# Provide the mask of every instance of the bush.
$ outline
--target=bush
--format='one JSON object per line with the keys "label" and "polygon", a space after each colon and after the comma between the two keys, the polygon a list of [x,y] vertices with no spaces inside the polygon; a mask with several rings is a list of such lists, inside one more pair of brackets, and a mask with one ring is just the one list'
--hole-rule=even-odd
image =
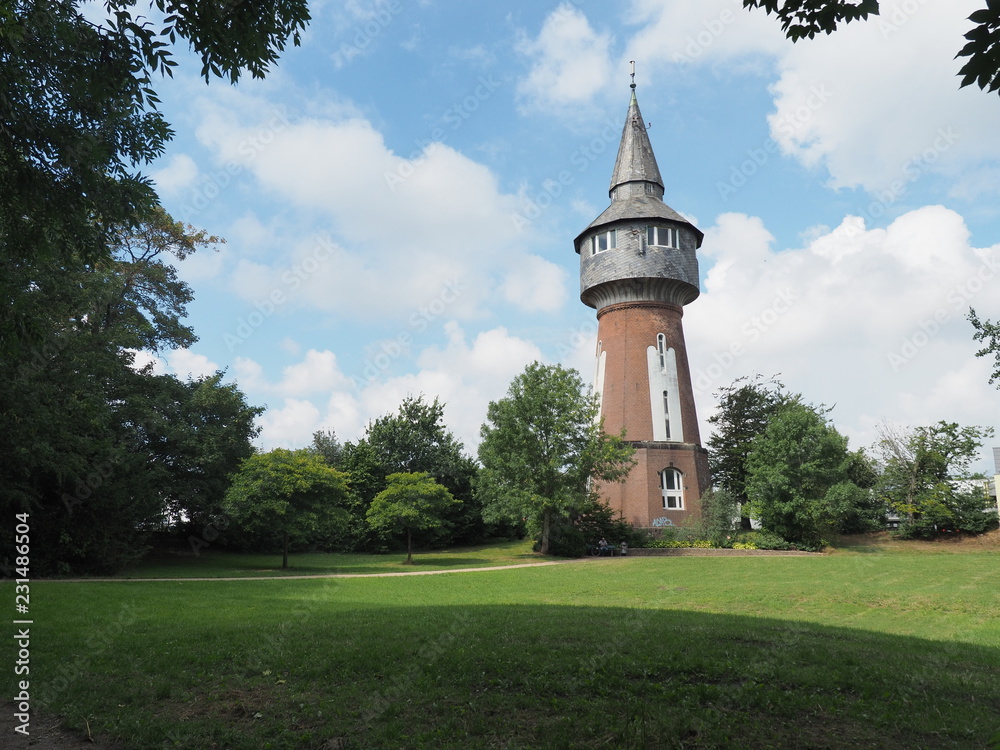
{"label": "bush", "polygon": [[588,545],[595,545],[603,536],[610,544],[617,545],[624,541],[629,547],[636,548],[645,547],[650,536],[646,531],[636,528],[624,520],[613,510],[602,501],[595,501],[573,519],[562,519],[553,524],[549,536],[549,554],[566,557],[579,557],[586,554]]}
{"label": "bush", "polygon": [[715,547],[710,540],[686,540],[662,539],[649,539],[644,545],[645,548],[659,549],[682,548],[711,548]]}
{"label": "bush", "polygon": [[[777,550],[781,551],[788,550],[795,550],[801,547],[791,543],[774,533],[765,531],[750,531],[739,535],[738,541],[732,545],[734,549],[748,549]],[[754,545],[752,546],[737,546],[739,545]]]}

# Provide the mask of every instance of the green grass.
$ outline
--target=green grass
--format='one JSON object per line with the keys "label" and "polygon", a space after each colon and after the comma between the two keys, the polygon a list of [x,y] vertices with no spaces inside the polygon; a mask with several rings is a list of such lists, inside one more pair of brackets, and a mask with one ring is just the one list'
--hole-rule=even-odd
{"label": "green grass", "polygon": [[289,568],[283,570],[281,554],[244,554],[215,549],[201,550],[196,554],[189,549],[154,552],[139,564],[115,577],[128,579],[143,578],[209,578],[384,573],[426,571],[533,563],[558,558],[544,558],[532,553],[530,541],[514,541],[445,550],[415,551],[412,565],[404,564],[406,553],[382,554],[291,553],[289,557]]}
{"label": "green grass", "polygon": [[[67,723],[138,748],[715,748],[991,748],[1000,722],[1000,591],[995,553],[939,555],[855,551],[820,557],[593,559],[556,566],[416,577],[220,582],[33,582],[32,587],[32,696]],[[12,586],[0,588],[11,602]]]}

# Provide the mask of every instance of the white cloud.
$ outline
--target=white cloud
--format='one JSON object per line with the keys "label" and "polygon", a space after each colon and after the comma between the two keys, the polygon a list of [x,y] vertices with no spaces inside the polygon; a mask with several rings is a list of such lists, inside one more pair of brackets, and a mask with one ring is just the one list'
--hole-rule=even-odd
{"label": "white cloud", "polygon": [[760,53],[778,55],[788,43],[782,34],[778,23],[761,12],[749,13],[731,0],[704,0],[694,3],[671,0],[634,0],[625,17],[642,28],[628,41],[628,58],[641,62],[637,71],[644,84],[654,74],[646,67],[666,62],[687,64],[732,62],[735,57]]}
{"label": "white cloud", "polygon": [[175,195],[180,193],[183,189],[188,188],[197,180],[199,172],[195,162],[189,155],[181,153],[173,156],[165,167],[153,172],[151,176],[156,185],[158,193],[162,195]]}
{"label": "white cloud", "polygon": [[1000,279],[1000,245],[978,249],[969,246],[969,232],[961,216],[941,206],[928,206],[902,215],[884,229],[867,229],[857,217],[847,217],[836,229],[819,232],[804,248],[777,251],[760,219],[734,214],[723,215],[706,233],[705,253],[717,261],[706,277],[704,294],[685,310],[685,328],[701,420],[708,417],[713,404],[712,392],[743,375],[780,373],[786,385],[812,402],[837,406],[832,416],[839,428],[858,440],[873,440],[872,426],[883,419],[911,425],[932,424],[942,419],[968,424],[998,423],[986,405],[996,402],[996,393],[988,383],[988,363],[973,356],[977,348],[965,316],[970,304],[988,316],[1000,315],[1000,299],[988,289]]}
{"label": "white cloud", "polygon": [[532,68],[519,83],[517,89],[519,100],[526,109],[549,109],[554,106],[560,108],[586,103],[609,82],[612,66],[609,51],[612,38],[609,33],[599,33],[592,28],[585,14],[569,3],[563,2],[546,18],[536,39],[523,39],[517,50],[532,60]]}
{"label": "white cloud", "polygon": [[285,368],[279,382],[266,381],[260,364],[245,358],[237,358],[235,369],[240,385],[255,403],[256,393],[276,398],[281,405],[269,408],[260,420],[262,431],[259,441],[265,448],[306,446],[317,429],[333,429],[341,440],[354,440],[361,436],[367,423],[385,414],[394,413],[405,397],[423,394],[429,402],[438,397],[445,405],[445,423],[472,453],[475,449],[488,402],[503,397],[510,382],[531,361],[543,359],[541,353],[534,344],[511,335],[503,327],[479,332],[470,344],[463,329],[455,322],[446,323],[447,343],[443,346],[429,346],[417,354],[415,372],[399,376],[354,381],[342,372],[331,352],[309,351],[301,361]]}
{"label": "white cloud", "polygon": [[639,60],[639,77],[644,85],[661,74],[666,63],[705,66],[775,66],[779,77],[770,87],[775,110],[767,117],[771,135],[783,152],[810,167],[822,167],[828,174],[831,188],[861,188],[876,193],[885,205],[896,204],[912,182],[928,175],[944,175],[953,181],[948,190],[953,196],[975,196],[999,191],[994,176],[1000,156],[1000,114],[994,99],[974,86],[960,90],[957,72],[963,62],[953,60],[972,24],[966,18],[982,4],[972,0],[929,2],[925,0],[882,0],[880,16],[843,25],[833,33],[792,43],[783,36],[778,19],[759,10],[748,11],[730,0],[689,3],[673,0],[634,0],[626,17],[639,27],[628,41],[623,59]]}
{"label": "white cloud", "polygon": [[203,377],[212,375],[221,368],[206,356],[192,352],[188,349],[175,349],[166,353],[165,358],[170,370],[174,374],[182,379]]}
{"label": "white cloud", "polygon": [[917,3],[910,0],[883,1],[881,16],[864,23],[851,23],[831,35],[788,45],[779,63],[780,78],[772,87],[776,110],[769,118],[771,133],[782,149],[807,165],[821,164],[828,170],[832,187],[862,187],[868,190],[895,193],[887,202],[894,202],[910,183],[928,173],[956,174],[958,170],[978,161],[1000,157],[1000,146],[994,134],[1000,130],[1000,113],[993,98],[974,88],[959,90],[957,73],[960,63],[951,61],[966,41],[962,38],[970,26],[967,17],[979,5],[973,0],[956,0],[946,3]]}
{"label": "white cloud", "polygon": [[298,399],[285,399],[283,406],[279,408],[271,407],[257,419],[261,430],[259,441],[267,451],[278,447],[293,449],[306,447],[310,444],[312,435],[323,426],[319,409],[310,401]]}
{"label": "white cloud", "polygon": [[302,362],[284,368],[282,380],[276,387],[282,393],[294,396],[305,396],[317,393],[323,393],[346,386],[349,382],[339,370],[335,354],[330,351],[318,351],[310,348]]}
{"label": "white cloud", "polygon": [[527,256],[513,269],[509,272],[501,286],[501,291],[506,299],[521,309],[530,312],[552,312],[561,308],[567,300],[566,273],[561,267],[536,256]]}
{"label": "white cloud", "polygon": [[[564,280],[550,265],[526,252],[513,217],[520,205],[516,196],[502,192],[492,171],[443,143],[430,143],[403,157],[392,152],[372,124],[361,118],[285,120],[263,140],[257,135],[263,127],[249,119],[240,126],[242,105],[233,105],[228,117],[217,111],[209,114],[199,132],[203,142],[217,153],[219,160],[251,173],[265,191],[306,211],[311,220],[261,227],[253,216],[244,216],[235,228],[237,237],[247,233],[253,241],[232,272],[232,288],[250,304],[281,297],[278,307],[293,303],[342,314],[365,310],[368,316],[408,321],[424,308],[446,302],[450,316],[462,319],[478,315],[497,295],[527,311],[551,309],[551,300],[565,298]],[[522,265],[538,269],[553,285],[547,302],[533,289],[511,281],[501,290],[493,280]],[[453,293],[457,287],[478,289],[476,295]]]}

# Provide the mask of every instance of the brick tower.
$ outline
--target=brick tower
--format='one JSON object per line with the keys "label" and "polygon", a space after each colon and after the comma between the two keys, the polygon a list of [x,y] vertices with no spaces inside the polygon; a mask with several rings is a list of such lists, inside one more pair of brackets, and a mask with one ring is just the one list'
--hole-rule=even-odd
{"label": "brick tower", "polygon": [[709,485],[707,451],[701,446],[691,379],[682,326],[683,307],[700,296],[697,254],[704,234],[663,202],[664,186],[640,111],[633,81],[631,98],[610,186],[611,205],[574,240],[581,263],[581,301],[597,310],[598,332],[595,392],[600,400],[606,431],[617,434],[624,428],[626,438],[636,449],[636,464],[624,483],[601,486],[601,494],[613,509],[620,510],[625,520],[639,527],[679,526],[687,517],[700,514],[700,498]]}

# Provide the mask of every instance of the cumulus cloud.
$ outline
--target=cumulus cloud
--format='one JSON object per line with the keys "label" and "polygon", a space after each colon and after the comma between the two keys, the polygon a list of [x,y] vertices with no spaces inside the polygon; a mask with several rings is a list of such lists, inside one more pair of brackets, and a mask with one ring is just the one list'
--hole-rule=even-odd
{"label": "cumulus cloud", "polygon": [[166,353],[165,359],[170,371],[182,379],[203,377],[212,375],[220,369],[219,365],[212,361],[204,355],[195,353],[187,349],[175,349]]}
{"label": "cumulus cloud", "polygon": [[1000,112],[991,98],[974,87],[959,91],[957,73],[960,63],[951,61],[964,43],[963,35],[970,27],[967,17],[979,6],[974,0],[957,0],[947,3],[919,3],[912,0],[891,0],[882,3],[881,15],[866,22],[849,24],[831,35],[788,46],[778,64],[780,78],[771,88],[776,109],[769,119],[771,133],[784,151],[808,165],[821,164],[828,170],[832,187],[861,187],[870,191],[904,191],[907,184],[929,173],[952,175],[975,162],[1000,157],[1000,144],[994,136],[1000,127]]}
{"label": "cumulus cloud", "polygon": [[736,57],[761,53],[777,56],[788,44],[775,21],[761,12],[747,13],[741,5],[730,0],[704,0],[698,3],[678,2],[674,0],[634,0],[625,17],[641,28],[628,42],[628,58],[642,61],[643,81],[653,73],[645,70],[645,66],[666,63],[690,64],[731,62]]}
{"label": "cumulus cloud", "polygon": [[983,405],[996,397],[988,383],[988,363],[973,357],[977,348],[965,316],[970,305],[993,317],[1000,313],[1000,300],[988,290],[1000,277],[1000,245],[980,249],[970,245],[969,232],[960,214],[940,206],[928,206],[902,215],[884,229],[868,229],[860,218],[848,217],[835,229],[817,232],[803,248],[774,249],[772,237],[758,218],[735,214],[723,215],[706,233],[705,250],[717,262],[707,275],[702,296],[686,309],[685,324],[695,388],[703,421],[713,407],[712,392],[742,375],[779,373],[790,390],[801,392],[808,401],[837,405],[832,418],[861,445],[874,440],[873,426],[882,419],[913,425],[930,424],[942,419],[971,424],[997,421],[985,415]]}
{"label": "cumulus cloud", "polygon": [[500,328],[482,331],[470,339],[458,323],[450,322],[445,325],[446,344],[425,347],[416,355],[416,368],[410,373],[394,376],[381,372],[351,376],[341,370],[332,352],[308,351],[301,361],[284,368],[280,380],[268,381],[260,364],[247,358],[238,358],[234,367],[239,383],[251,399],[266,400],[274,403],[260,420],[262,431],[259,441],[265,448],[307,446],[315,430],[332,428],[342,440],[353,440],[361,436],[368,422],[388,413],[394,413],[405,397],[424,395],[428,401],[438,397],[445,405],[445,423],[472,453],[478,443],[479,428],[484,419],[488,402],[503,397],[510,381],[529,363],[543,358],[537,346]]}
{"label": "cumulus cloud", "polygon": [[537,37],[532,39],[526,37],[521,40],[518,50],[533,62],[531,68],[518,85],[518,96],[525,110],[560,108],[586,103],[609,82],[612,68],[610,54],[611,34],[595,32],[584,13],[565,1],[547,16]]}
{"label": "cumulus cloud", "polygon": [[[223,161],[251,174],[265,191],[306,211],[307,221],[260,228],[253,216],[244,216],[239,223],[253,239],[249,247],[271,246],[267,261],[251,252],[239,260],[230,276],[233,290],[251,304],[278,297],[277,306],[302,305],[344,315],[364,308],[370,316],[405,321],[440,298],[447,298],[451,316],[461,318],[477,315],[497,295],[526,311],[548,309],[535,291],[511,281],[501,290],[494,280],[512,266],[537,268],[553,283],[552,298],[564,297],[563,280],[542,260],[523,249],[524,243],[512,218],[520,205],[515,195],[502,192],[492,171],[443,143],[429,143],[404,156],[394,153],[371,123],[361,118],[286,120],[271,130],[242,116],[242,107],[233,107],[229,119],[217,113],[207,117],[199,137]],[[477,295],[453,295],[450,290],[458,286],[480,290]]]}
{"label": "cumulus cloud", "polygon": [[769,132],[782,152],[807,166],[825,169],[831,188],[861,188],[882,196],[884,204],[896,204],[911,183],[927,175],[943,175],[951,179],[950,195],[975,196],[998,191],[995,176],[1000,150],[995,134],[1000,128],[1000,114],[994,99],[974,87],[959,90],[957,72],[962,62],[953,60],[972,25],[966,18],[982,4],[972,0],[937,3],[920,0],[883,0],[879,16],[841,26],[836,32],[793,44],[785,38],[776,19],[758,10],[749,12],[730,0],[685,3],[674,0],[634,0],[627,16],[638,28],[626,44],[626,59],[640,60],[642,81],[654,79],[670,66],[726,66],[729,71],[735,63],[778,73],[770,89],[775,109],[768,118]]}
{"label": "cumulus cloud", "polygon": [[162,195],[175,195],[188,188],[196,181],[199,173],[197,165],[193,159],[186,154],[175,154],[164,167],[153,172],[152,179],[156,184],[158,192]]}

